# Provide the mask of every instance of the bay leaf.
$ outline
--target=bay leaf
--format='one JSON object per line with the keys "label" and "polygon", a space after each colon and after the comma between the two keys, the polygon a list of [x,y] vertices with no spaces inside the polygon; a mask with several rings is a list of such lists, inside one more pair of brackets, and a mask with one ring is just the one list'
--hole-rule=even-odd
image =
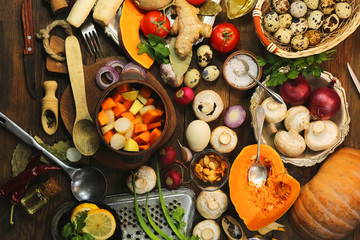
{"label": "bay leaf", "polygon": [[[54,155],[62,161],[66,161],[67,160],[66,155],[67,149],[71,147],[73,147],[71,141],[69,140],[63,141],[59,141],[51,146],[47,144],[44,143],[39,137],[35,136],[35,140],[43,147]],[[48,161],[45,157],[41,157],[41,161],[47,163],[48,163]]]}
{"label": "bay leaf", "polygon": [[206,0],[200,7],[199,10],[199,15],[214,16],[215,16],[221,12],[222,11],[222,7],[217,3],[210,0]]}
{"label": "bay leaf", "polygon": [[28,162],[28,158],[30,157],[31,153],[31,148],[27,145],[23,143],[19,143],[14,150],[13,153],[11,161],[12,171],[12,176],[14,177],[16,176],[23,171],[26,167]]}
{"label": "bay leaf", "polygon": [[176,53],[175,49],[175,45],[176,37],[172,37],[170,41],[169,46],[170,53],[169,57],[171,65],[175,73],[178,80],[182,79],[181,78],[185,73],[188,69],[190,65],[192,57],[192,51],[186,56],[185,57],[181,57]]}

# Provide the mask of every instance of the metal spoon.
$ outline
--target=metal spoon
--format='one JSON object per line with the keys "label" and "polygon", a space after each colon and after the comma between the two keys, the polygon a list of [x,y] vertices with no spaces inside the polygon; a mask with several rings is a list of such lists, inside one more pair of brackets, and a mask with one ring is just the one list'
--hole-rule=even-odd
{"label": "metal spoon", "polygon": [[81,52],[79,43],[76,37],[72,35],[67,37],[65,41],[65,47],[67,64],[70,81],[75,103],[76,115],[75,121],[73,127],[73,133],[72,131],[73,141],[75,146],[82,155],[88,156],[92,155],[98,150],[100,142],[99,141],[99,137],[95,127],[95,125],[88,111],[85,88],[85,83],[82,60]]}
{"label": "metal spoon", "polygon": [[257,150],[257,158],[255,162],[250,166],[248,176],[248,180],[252,182],[260,187],[265,180],[266,182],[267,176],[267,170],[265,166],[260,162],[260,154],[261,136],[265,117],[265,113],[263,108],[260,104],[256,109],[255,113],[257,132],[258,143]]}
{"label": "metal spoon", "polygon": [[250,74],[249,73],[249,66],[245,60],[239,59],[242,64],[243,64],[243,68],[240,67],[238,70],[240,75],[246,75],[248,76],[260,86],[277,102],[281,104],[285,103],[284,102],[281,96],[269,88],[254,77]]}
{"label": "metal spoon", "polygon": [[0,112],[0,124],[5,128],[22,140],[27,144],[38,149],[42,151],[42,153],[52,161],[58,165],[70,176],[71,180],[71,189],[74,196],[77,200],[82,201],[86,200],[95,202],[101,199],[105,195],[107,188],[107,182],[105,177],[101,171],[96,168],[89,167],[79,168],[74,168],[69,166],[64,163],[51,153],[40,145],[34,138],[13,122],[6,116]]}

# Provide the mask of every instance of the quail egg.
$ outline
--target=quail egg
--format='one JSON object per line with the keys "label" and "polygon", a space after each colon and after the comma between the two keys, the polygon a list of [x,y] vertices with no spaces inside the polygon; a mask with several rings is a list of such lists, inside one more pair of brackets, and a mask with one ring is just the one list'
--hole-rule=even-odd
{"label": "quail egg", "polygon": [[344,19],[348,18],[351,14],[352,10],[352,7],[346,2],[340,2],[335,5],[335,12],[340,19]]}
{"label": "quail egg", "polygon": [[272,0],[272,3],[275,11],[279,14],[283,14],[287,12],[288,12],[290,4],[288,0]]}
{"label": "quail egg", "polygon": [[216,66],[212,65],[211,66],[207,66],[204,70],[203,69],[202,76],[206,81],[210,81],[210,82],[214,81],[219,77],[220,73],[219,69]]}
{"label": "quail egg", "polygon": [[319,29],[321,26],[323,22],[323,13],[321,11],[317,10],[313,11],[312,11],[307,19],[309,28],[312,29]]}
{"label": "quail egg", "polygon": [[306,14],[307,10],[307,6],[306,5],[303,1],[299,0],[294,2],[290,5],[290,13],[293,17],[297,18],[301,18],[302,17]]}
{"label": "quail egg", "polygon": [[329,33],[334,31],[339,25],[339,18],[336,14],[332,14],[326,18],[325,19],[323,23],[323,28],[324,32],[325,32]]}
{"label": "quail egg", "polygon": [[307,31],[308,27],[308,23],[306,19],[304,18],[295,18],[289,28],[293,36],[294,35],[301,34]]}
{"label": "quail egg", "polygon": [[292,16],[288,13],[280,15],[279,16],[279,29],[284,28],[289,28],[292,22]]}
{"label": "quail egg", "polygon": [[197,51],[197,62],[200,67],[205,67],[211,62],[213,54],[212,50],[211,50],[210,46],[206,45],[203,45],[199,47]]}
{"label": "quail egg", "polygon": [[279,29],[274,33],[274,37],[280,42],[285,44],[289,44],[291,39],[291,37],[292,35],[290,30],[285,28],[281,28]]}
{"label": "quail egg", "polygon": [[277,13],[272,11],[272,12],[267,13],[264,19],[264,25],[265,29],[269,32],[276,32],[278,30],[279,26],[279,18]]}
{"label": "quail egg", "polygon": [[193,88],[199,83],[200,79],[200,74],[198,70],[196,69],[191,69],[187,71],[184,78],[184,82],[185,86],[192,88]]}
{"label": "quail egg", "polygon": [[311,46],[314,46],[320,42],[322,37],[321,38],[321,34],[316,30],[310,30],[306,32],[305,32],[304,36],[308,38],[309,42],[310,47]]}
{"label": "quail egg", "polygon": [[291,46],[296,50],[301,51],[307,49],[309,46],[309,42],[308,38],[303,35],[304,34],[299,34],[295,36],[291,39]]}
{"label": "quail egg", "polygon": [[308,9],[315,10],[317,9],[319,4],[319,0],[304,0],[304,2],[306,5]]}
{"label": "quail egg", "polygon": [[335,4],[334,0],[320,0],[319,6],[319,10],[322,11],[325,15],[329,15],[333,12],[335,8]]}

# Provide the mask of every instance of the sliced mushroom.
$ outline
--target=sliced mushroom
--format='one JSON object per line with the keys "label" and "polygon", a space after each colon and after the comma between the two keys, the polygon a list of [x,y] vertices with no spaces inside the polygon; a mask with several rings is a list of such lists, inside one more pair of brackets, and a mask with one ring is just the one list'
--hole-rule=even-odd
{"label": "sliced mushroom", "polygon": [[229,240],[247,240],[247,238],[244,232],[239,223],[236,219],[229,215],[227,215],[223,217],[221,222],[222,224],[223,229],[227,236]]}
{"label": "sliced mushroom", "polygon": [[224,105],[222,100],[220,96],[215,91],[209,90],[205,90],[200,92],[195,96],[195,97],[193,101],[193,110],[198,119],[208,122],[212,121],[218,118],[224,108]]}
{"label": "sliced mushroom", "polygon": [[216,150],[222,153],[227,153],[232,151],[236,147],[238,140],[237,136],[235,132],[229,128],[225,126],[219,126],[212,131],[210,141],[211,146]]}
{"label": "sliced mushroom", "polygon": [[285,128],[288,130],[293,129],[298,132],[300,132],[304,130],[305,129],[309,128],[310,122],[311,117],[310,112],[306,107],[299,105],[300,106],[295,106],[291,108],[287,111],[286,116],[284,122]]}
{"label": "sliced mushroom", "polygon": [[[134,174],[135,180],[135,184],[136,192],[137,194],[141,194],[146,193],[150,191],[155,187],[156,183],[156,174],[153,168],[144,165],[139,168]],[[129,189],[133,192],[132,179],[132,175],[130,175],[127,180],[127,185]]]}
{"label": "sliced mushroom", "polygon": [[261,104],[265,111],[265,119],[270,123],[276,123],[281,122],[285,118],[287,110],[286,104],[285,103],[281,104],[275,101],[272,97],[268,97]]}
{"label": "sliced mushroom", "polygon": [[197,236],[201,239],[199,240],[219,240],[221,231],[219,226],[215,221],[211,220],[205,220],[200,222],[194,227],[193,231],[193,235],[196,236]]}
{"label": "sliced mushroom", "polygon": [[306,144],[311,150],[315,151],[319,151],[324,150],[331,147],[332,146],[339,140],[340,136],[339,128],[338,127],[333,121],[329,120],[318,120],[320,121],[315,121],[310,123],[310,127],[306,130],[305,131],[305,140]]}
{"label": "sliced mushroom", "polygon": [[211,187],[206,188],[210,191],[202,191],[198,196],[196,202],[196,206],[198,211],[204,218],[209,219],[216,219],[218,218],[227,210],[228,206],[228,198],[226,194],[222,191],[221,190],[211,191],[211,188]]}
{"label": "sliced mushroom", "polygon": [[288,132],[283,130],[280,131],[276,133],[274,139],[274,143],[277,149],[284,155],[290,157],[296,157],[300,155],[305,151],[306,147],[305,141],[303,137],[296,131],[294,129],[290,129]]}

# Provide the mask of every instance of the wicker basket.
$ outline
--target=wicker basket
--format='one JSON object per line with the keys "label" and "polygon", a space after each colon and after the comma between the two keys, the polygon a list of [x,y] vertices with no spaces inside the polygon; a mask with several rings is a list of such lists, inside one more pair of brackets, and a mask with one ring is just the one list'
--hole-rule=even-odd
{"label": "wicker basket", "polygon": [[348,19],[343,20],[337,29],[331,33],[322,33],[322,39],[320,43],[305,50],[297,51],[291,48],[290,45],[285,45],[277,41],[271,34],[264,30],[262,24],[263,18],[271,9],[271,0],[258,0],[258,1],[253,12],[253,19],[256,33],[262,44],[266,47],[268,51],[277,55],[281,57],[288,58],[295,58],[304,57],[312,55],[321,53],[330,49],[334,47],[347,38],[350,34],[354,32],[360,24],[360,0],[350,0],[353,11],[351,15]]}

